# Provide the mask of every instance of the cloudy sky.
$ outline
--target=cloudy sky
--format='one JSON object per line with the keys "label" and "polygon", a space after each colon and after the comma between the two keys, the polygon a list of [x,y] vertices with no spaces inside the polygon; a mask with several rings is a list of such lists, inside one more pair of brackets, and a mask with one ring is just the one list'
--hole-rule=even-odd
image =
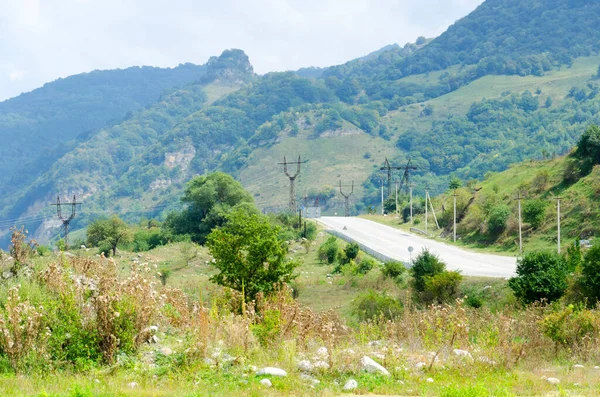
{"label": "cloudy sky", "polygon": [[388,44],[412,42],[419,36],[433,37],[440,34],[452,23],[475,9],[484,0],[178,0],[0,0],[0,101],[31,90],[57,78],[97,69],[122,68],[135,65],[172,66],[186,62],[205,63],[210,56],[219,54],[226,48],[241,48],[247,53],[257,73],[296,69],[307,66],[329,66],[362,56]]}

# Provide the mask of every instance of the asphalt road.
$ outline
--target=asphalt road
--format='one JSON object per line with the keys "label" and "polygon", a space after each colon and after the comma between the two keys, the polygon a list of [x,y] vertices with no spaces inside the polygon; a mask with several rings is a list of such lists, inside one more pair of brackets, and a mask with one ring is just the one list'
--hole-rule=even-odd
{"label": "asphalt road", "polygon": [[[346,217],[323,217],[318,220],[328,227],[381,254],[407,263],[425,248],[436,255],[447,264],[447,270],[460,270],[463,275],[473,276],[510,277],[514,275],[516,266],[516,258],[512,257],[477,253],[426,238],[361,218]],[[409,246],[413,246],[412,256],[408,250]]]}

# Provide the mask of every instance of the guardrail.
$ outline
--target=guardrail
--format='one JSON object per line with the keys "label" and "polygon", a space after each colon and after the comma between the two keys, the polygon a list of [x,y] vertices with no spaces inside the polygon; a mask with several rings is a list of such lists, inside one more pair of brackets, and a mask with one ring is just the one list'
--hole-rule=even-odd
{"label": "guardrail", "polygon": [[407,268],[410,267],[408,263],[385,255],[378,252],[365,245],[342,233],[338,231],[331,229],[325,229],[326,232],[335,236],[349,243],[356,243],[362,251],[379,260],[385,263],[386,262],[394,261],[403,263]]}

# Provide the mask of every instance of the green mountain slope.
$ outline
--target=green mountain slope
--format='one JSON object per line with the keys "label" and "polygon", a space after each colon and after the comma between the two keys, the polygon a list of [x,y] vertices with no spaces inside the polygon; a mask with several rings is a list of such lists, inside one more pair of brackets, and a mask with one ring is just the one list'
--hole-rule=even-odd
{"label": "green mountain slope", "polygon": [[[80,141],[110,122],[120,120],[130,112],[140,109],[157,100],[164,91],[187,84],[204,76],[205,67],[186,63],[175,68],[134,67],[122,70],[95,71],[57,80],[33,91],[0,103],[0,188],[5,194],[10,193],[39,176],[40,172],[77,145],[76,138]],[[0,207],[7,204],[0,200]]]}

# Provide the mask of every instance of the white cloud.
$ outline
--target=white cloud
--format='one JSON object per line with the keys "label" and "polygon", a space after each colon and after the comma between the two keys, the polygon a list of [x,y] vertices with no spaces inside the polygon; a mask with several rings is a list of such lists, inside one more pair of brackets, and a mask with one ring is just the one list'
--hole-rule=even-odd
{"label": "white cloud", "polygon": [[[168,0],[0,0],[0,51],[4,62],[21,67],[0,70],[0,100],[35,88],[56,78],[93,70],[139,65],[172,66],[185,62],[204,63],[210,56],[220,54],[225,48],[240,48],[246,51],[258,74],[276,70],[291,70],[307,66],[325,66],[343,63],[389,44],[412,42],[419,36],[433,37],[439,34],[451,23],[472,11],[482,0],[337,0]],[[27,74],[11,76],[11,72],[27,69]]]}
{"label": "white cloud", "polygon": [[12,70],[8,75],[9,80],[12,82],[18,81],[22,79],[24,77],[26,73],[24,71],[18,70]]}

